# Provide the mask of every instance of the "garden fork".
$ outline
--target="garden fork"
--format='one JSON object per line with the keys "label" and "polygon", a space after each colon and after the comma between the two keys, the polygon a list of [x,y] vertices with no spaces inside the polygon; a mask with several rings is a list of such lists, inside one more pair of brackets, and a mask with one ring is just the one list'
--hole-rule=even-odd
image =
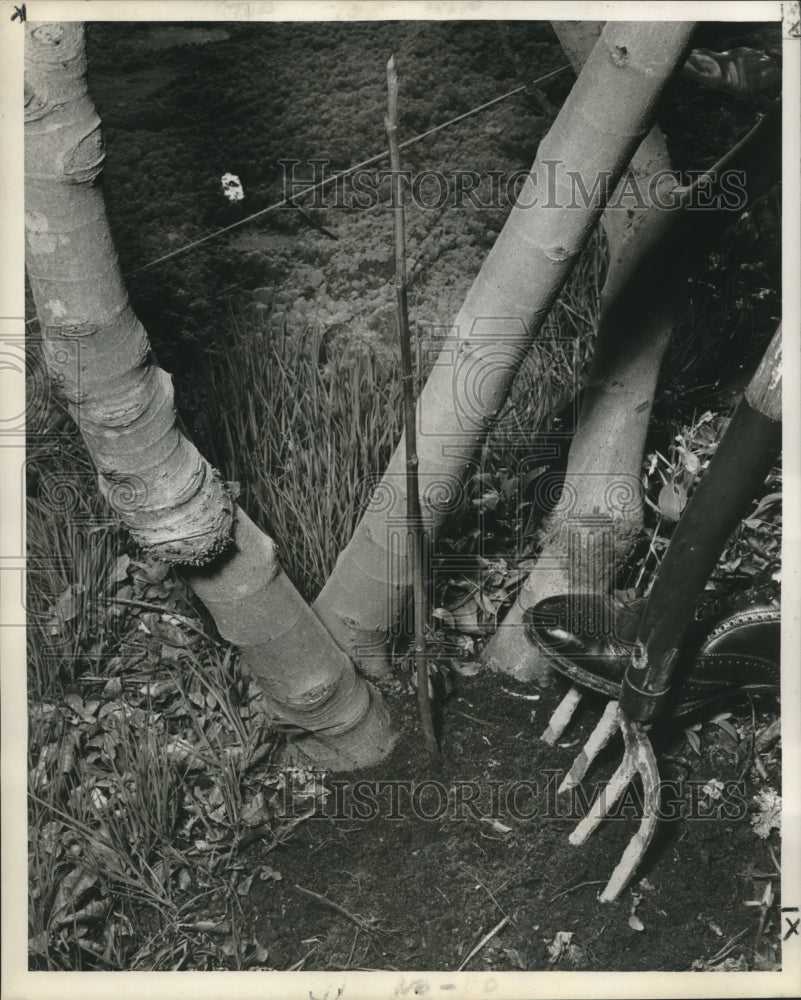
{"label": "garden fork", "polygon": [[[733,686],[759,688],[777,681],[766,676],[765,667],[776,669],[772,660],[759,655],[767,625],[777,634],[778,610],[770,607],[747,608],[729,617],[710,634],[676,698],[671,698],[671,682],[683,643],[692,625],[695,604],[724,547],[777,458],[781,445],[781,331],[779,327],[731,420],[706,471],[682,515],[666,551],[641,614],[598,595],[572,595],[547,599],[526,613],[527,636],[574,684],[555,711],[541,738],[552,745],[565,729],[581,697],[580,687],[588,687],[612,697],[600,721],[573,762],[559,790],[574,788],[618,727],[623,734],[624,752],[620,766],[569,838],[573,845],[583,844],[615,804],[638,772],[643,784],[643,816],[600,898],[604,902],[616,899],[636,870],[653,836],[658,818],[659,773],[648,733],[649,724],[667,710],[682,715],[730,692]],[[753,645],[751,652],[735,652],[742,638]],[[741,676],[732,675],[734,666],[740,668]]]}

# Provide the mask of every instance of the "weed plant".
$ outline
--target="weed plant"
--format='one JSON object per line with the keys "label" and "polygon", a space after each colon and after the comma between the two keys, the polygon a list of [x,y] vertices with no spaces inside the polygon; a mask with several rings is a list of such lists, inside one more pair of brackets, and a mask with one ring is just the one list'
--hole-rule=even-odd
{"label": "weed plant", "polygon": [[[264,713],[259,693],[240,676],[231,648],[212,641],[187,592],[164,565],[141,559],[99,497],[91,464],[75,431],[61,434],[57,447],[45,439],[29,441],[27,522],[28,572],[28,618],[29,962],[37,970],[254,968],[267,963],[267,951],[254,939],[233,936],[231,918],[250,883],[236,852],[255,838],[274,845],[284,834],[279,816],[280,778],[274,762],[277,738]],[[62,422],[55,406],[49,424]]]}

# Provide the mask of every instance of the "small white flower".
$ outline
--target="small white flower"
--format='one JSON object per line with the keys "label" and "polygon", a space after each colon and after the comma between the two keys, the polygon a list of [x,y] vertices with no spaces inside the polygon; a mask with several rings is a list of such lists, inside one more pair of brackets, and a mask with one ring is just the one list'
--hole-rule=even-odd
{"label": "small white flower", "polygon": [[702,787],[702,793],[710,799],[714,801],[721,798],[724,788],[723,783],[718,780],[713,778]]}
{"label": "small white flower", "polygon": [[224,197],[233,203],[244,200],[244,191],[240,180],[238,176],[230,173],[224,173],[221,178],[222,189]]}

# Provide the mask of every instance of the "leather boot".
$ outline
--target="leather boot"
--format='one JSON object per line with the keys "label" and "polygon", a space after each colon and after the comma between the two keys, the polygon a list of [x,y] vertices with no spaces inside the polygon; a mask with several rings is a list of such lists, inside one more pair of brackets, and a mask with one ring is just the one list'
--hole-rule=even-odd
{"label": "leather boot", "polygon": [[[679,654],[679,663],[667,712],[672,717],[685,716],[744,692],[778,689],[780,670],[780,610],[770,603],[760,603],[692,623]],[[524,614],[524,627],[527,640],[547,655],[553,667],[576,684],[615,699],[619,697],[621,683],[637,640],[637,628],[644,601],[625,604],[612,596],[581,593],[546,598]]]}

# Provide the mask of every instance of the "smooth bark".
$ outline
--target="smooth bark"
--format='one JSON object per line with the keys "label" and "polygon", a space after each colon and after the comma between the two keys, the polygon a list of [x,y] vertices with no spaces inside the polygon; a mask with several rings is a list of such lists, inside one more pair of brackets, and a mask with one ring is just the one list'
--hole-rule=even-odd
{"label": "smooth bark", "polygon": [[[630,159],[652,127],[655,105],[663,86],[682,59],[692,31],[692,24],[644,23],[609,23],[539,151],[517,202],[462,306],[418,401],[417,422],[422,514],[431,535],[461,502],[463,486],[473,467],[476,450],[503,404],[513,378]],[[405,601],[409,575],[404,545],[397,543],[405,505],[404,465],[405,445],[401,441],[369,507],[313,607],[341,646],[358,659],[366,671],[379,670]],[[577,177],[588,195],[576,198]]]}
{"label": "smooth bark", "polygon": [[[650,198],[651,184],[659,182],[659,197],[666,199],[676,186],[664,137],[655,124],[631,160],[631,167],[612,200],[624,205],[606,209],[601,220],[608,244],[608,267],[601,295],[601,308],[594,355],[577,426],[571,445],[561,499],[545,527],[542,547],[536,564],[484,652],[483,662],[492,669],[509,673],[522,680],[548,680],[548,663],[526,639],[522,627],[524,611],[549,596],[572,592],[594,592],[608,589],[638,540],[642,524],[642,488],[640,478],[645,443],[660,366],[677,318],[679,283],[669,261],[653,259],[670,223]],[[580,73],[601,34],[602,22],[556,22],[553,27],[576,72]],[[642,199],[621,197],[627,191],[638,192]]]}
{"label": "smooth bark", "polygon": [[[577,430],[571,447],[562,498],[556,512],[546,526],[543,548],[537,563],[483,654],[484,664],[523,679],[547,680],[547,662],[526,640],[521,626],[524,610],[548,596],[571,592],[600,592],[612,588],[618,570],[631,553],[642,523],[641,463],[659,367],[677,317],[682,284],[694,262],[717,241],[734,214],[726,210],[725,184],[726,170],[736,170],[744,180],[740,209],[778,179],[780,158],[780,124],[778,107],[772,109],[704,176],[693,183],[696,189],[703,184],[710,210],[692,210],[694,190],[670,183],[670,166],[661,134],[656,126],[633,159],[631,174],[640,192],[652,192],[658,200],[627,211],[609,208],[602,219],[610,247],[610,263],[602,295],[596,352]],[[592,41],[591,25],[584,22],[573,33],[571,23],[555,26],[571,59],[580,59]],[[659,187],[651,187],[651,177],[664,170],[665,176]],[[666,211],[662,206],[673,201],[676,208]]]}
{"label": "smooth bark", "polygon": [[242,647],[244,659],[261,684],[276,714],[309,735],[296,743],[296,753],[318,765],[342,768],[369,764],[385,756],[393,742],[382,699],[356,674],[346,654],[337,646],[279,568],[273,543],[234,504],[220,478],[177,427],[170,376],[154,363],[146,333],[130,308],[109,229],[99,182],[104,156],[99,120],[87,91],[83,24],[63,22],[26,25],[26,264],[42,332],[45,360],[51,377],[59,382],[98,471],[100,487],[137,542],[154,557],[178,565],[216,619],[221,635]]}

